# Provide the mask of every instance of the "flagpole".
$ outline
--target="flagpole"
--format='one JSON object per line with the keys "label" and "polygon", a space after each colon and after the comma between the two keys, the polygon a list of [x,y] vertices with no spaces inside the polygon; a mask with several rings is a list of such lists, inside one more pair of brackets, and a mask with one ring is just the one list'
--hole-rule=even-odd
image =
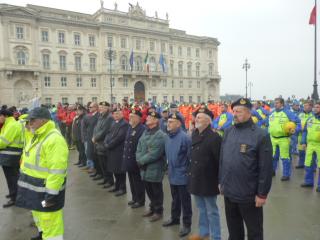
{"label": "flagpole", "polygon": [[313,90],[312,99],[315,101],[319,100],[318,88],[317,79],[317,23],[318,15],[317,4],[317,0],[315,0],[316,18],[314,26],[315,30],[314,39],[314,79]]}

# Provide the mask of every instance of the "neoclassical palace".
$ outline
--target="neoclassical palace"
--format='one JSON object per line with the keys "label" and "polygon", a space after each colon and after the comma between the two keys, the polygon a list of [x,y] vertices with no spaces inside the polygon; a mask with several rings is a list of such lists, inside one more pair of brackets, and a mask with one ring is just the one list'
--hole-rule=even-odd
{"label": "neoclassical palace", "polygon": [[41,103],[48,104],[62,102],[72,103],[104,100],[118,102],[125,98],[129,100],[161,102],[199,102],[219,99],[219,87],[221,78],[218,71],[218,45],[220,44],[216,38],[189,35],[184,31],[170,28],[168,13],[164,19],[159,18],[156,12],[154,17],[147,16],[145,11],[138,4],[130,6],[128,12],[119,11],[116,3],[113,10],[104,8],[103,1],[99,10],[93,14],[87,14],[32,5],[23,7],[6,4],[0,4],[0,104],[27,106],[34,97],[41,98]]}

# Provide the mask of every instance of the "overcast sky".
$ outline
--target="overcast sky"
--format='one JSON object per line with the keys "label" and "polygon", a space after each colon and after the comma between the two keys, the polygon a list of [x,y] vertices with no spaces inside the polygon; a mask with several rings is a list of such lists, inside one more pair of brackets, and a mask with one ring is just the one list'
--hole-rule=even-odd
{"label": "overcast sky", "polygon": [[[312,93],[314,58],[314,27],[308,24],[310,14],[314,4],[314,0],[204,0],[191,1],[173,0],[139,0],[140,6],[145,9],[148,16],[154,16],[156,10],[159,17],[164,19],[167,11],[169,15],[170,27],[184,30],[188,33],[197,35],[215,37],[222,43],[219,47],[218,66],[219,72],[222,78],[221,85],[221,95],[227,94],[245,94],[245,71],[241,68],[246,57],[252,66],[248,72],[248,81],[253,83],[252,97],[259,100],[264,96],[271,98],[281,95],[285,97],[294,95],[298,97],[306,97]],[[0,0],[3,3],[25,6],[27,3],[92,14],[100,8],[100,0],[10,0],[4,1]],[[128,3],[136,4],[137,1],[117,0],[119,11],[128,11]],[[115,1],[104,0],[104,8],[113,9]]]}

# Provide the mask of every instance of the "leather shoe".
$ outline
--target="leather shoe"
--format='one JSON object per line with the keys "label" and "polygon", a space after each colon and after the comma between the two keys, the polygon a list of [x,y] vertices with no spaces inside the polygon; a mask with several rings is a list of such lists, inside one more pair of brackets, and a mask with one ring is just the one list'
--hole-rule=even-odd
{"label": "leather shoe", "polygon": [[301,183],[301,187],[306,188],[313,188],[314,185],[312,184],[303,183],[302,185]]}
{"label": "leather shoe", "polygon": [[99,175],[98,175],[92,179],[95,181],[97,181],[103,179],[103,176]]}
{"label": "leather shoe", "polygon": [[108,191],[109,192],[113,193],[111,192],[115,192],[120,191],[118,189],[114,188]]}
{"label": "leather shoe", "polygon": [[3,204],[3,208],[7,208],[15,205],[15,201],[11,199],[5,204]]}
{"label": "leather shoe", "polygon": [[107,181],[105,180],[102,182],[98,183],[98,185],[103,185],[107,184]]}
{"label": "leather shoe", "polygon": [[80,165],[82,163],[78,162],[76,163],[73,164],[75,165]]}
{"label": "leather shoe", "polygon": [[183,226],[182,230],[181,228],[179,232],[179,237],[183,237],[187,235],[191,232],[191,228],[189,227]]}
{"label": "leather shoe", "polygon": [[142,203],[136,202],[132,205],[131,206],[132,209],[139,208],[145,206],[145,203]]}
{"label": "leather shoe", "polygon": [[154,212],[153,214],[153,211],[150,210],[146,212],[141,216],[144,217],[149,217],[153,216]]}
{"label": "leather shoe", "polygon": [[116,197],[118,197],[126,194],[126,191],[124,190],[118,190],[115,194]]}
{"label": "leather shoe", "polygon": [[163,216],[162,214],[155,213],[149,218],[151,219],[148,221],[153,222],[160,220]]}
{"label": "leather shoe", "polygon": [[290,177],[286,176],[282,176],[281,179],[281,181],[289,181],[290,179]]}
{"label": "leather shoe", "polygon": [[131,206],[135,204],[135,201],[132,200],[128,202],[128,205]]}
{"label": "leather shoe", "polygon": [[179,225],[180,223],[180,221],[176,219],[170,219],[168,220],[164,222],[163,222],[162,226],[165,227],[167,227],[175,225]]}
{"label": "leather shoe", "polygon": [[88,176],[92,178],[93,178],[97,176],[97,173],[92,174]]}
{"label": "leather shoe", "polygon": [[81,164],[77,166],[80,168],[85,167],[87,166],[85,164]]}
{"label": "leather shoe", "polygon": [[9,194],[5,196],[5,197],[9,199],[10,197],[11,199],[11,195]]}
{"label": "leather shoe", "polygon": [[36,236],[31,238],[31,240],[42,240],[42,232],[38,232],[40,233]]}
{"label": "leather shoe", "polygon": [[295,169],[303,169],[304,167],[304,165],[299,166],[298,164],[296,167],[295,165]]}
{"label": "leather shoe", "polygon": [[113,186],[115,184],[109,183],[108,183],[102,187],[105,189],[107,189]]}

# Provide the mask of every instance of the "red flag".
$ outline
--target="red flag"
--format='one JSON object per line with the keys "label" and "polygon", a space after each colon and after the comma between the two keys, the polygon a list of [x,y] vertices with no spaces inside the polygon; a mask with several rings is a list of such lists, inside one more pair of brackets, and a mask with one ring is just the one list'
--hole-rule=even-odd
{"label": "red flag", "polygon": [[315,5],[312,11],[310,16],[309,23],[311,25],[315,25],[316,23],[316,14],[317,16],[316,11],[316,7]]}

